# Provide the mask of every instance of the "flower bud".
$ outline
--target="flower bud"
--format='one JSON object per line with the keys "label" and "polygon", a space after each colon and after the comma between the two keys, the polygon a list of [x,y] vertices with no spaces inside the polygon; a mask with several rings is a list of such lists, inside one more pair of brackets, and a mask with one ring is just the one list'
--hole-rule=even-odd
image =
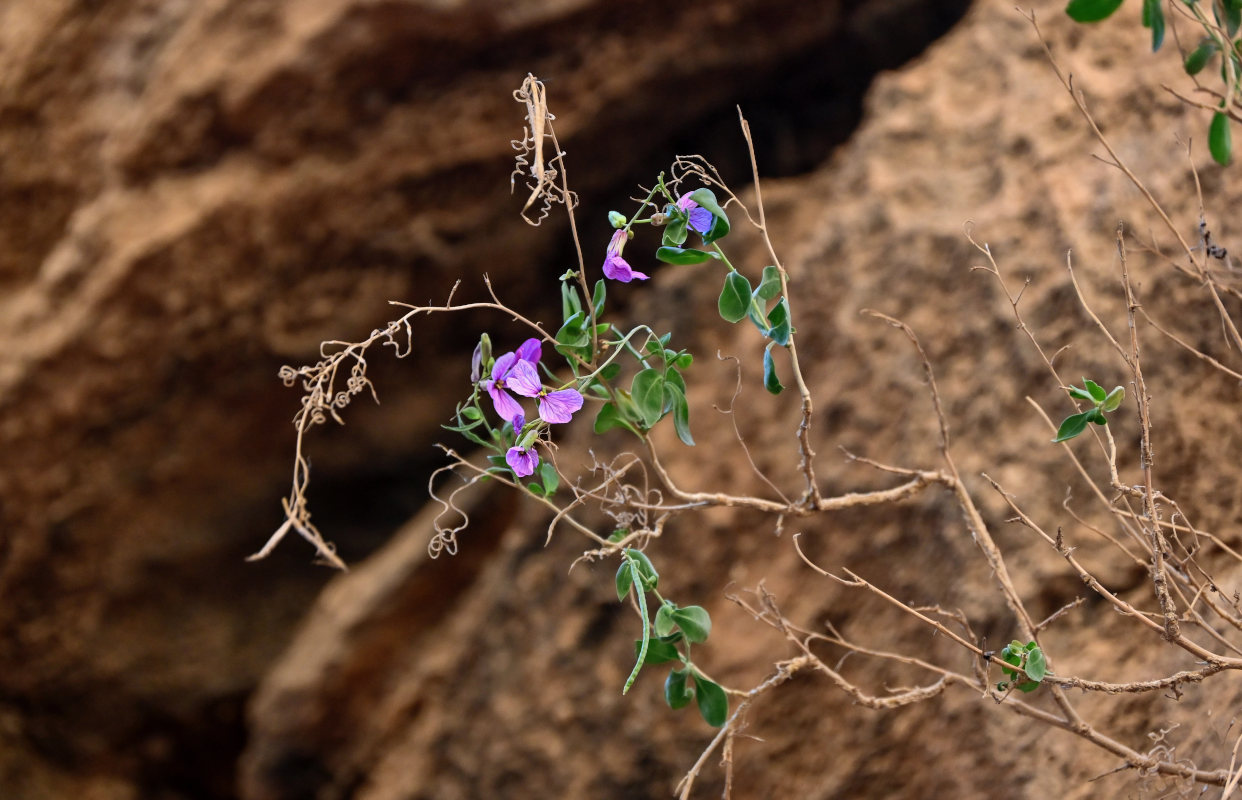
{"label": "flower bud", "polygon": [[614,229],[619,229],[623,227],[627,224],[627,220],[625,216],[618,212],[614,211],[610,211],[608,214],[608,218],[610,223]]}
{"label": "flower bud", "polygon": [[487,333],[483,333],[476,347],[472,356],[472,363],[471,379],[472,383],[477,383],[481,378],[483,366],[491,361],[491,347],[490,338]]}

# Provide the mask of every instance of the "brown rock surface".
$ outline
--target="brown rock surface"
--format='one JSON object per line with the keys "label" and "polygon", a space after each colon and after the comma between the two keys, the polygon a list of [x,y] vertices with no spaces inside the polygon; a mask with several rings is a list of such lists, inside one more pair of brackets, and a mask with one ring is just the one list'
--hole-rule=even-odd
{"label": "brown rock surface", "polygon": [[[437,426],[457,393],[456,372],[483,318],[425,323],[420,362],[372,368],[384,405],[350,408],[348,429],[319,429],[311,438],[315,519],[357,569],[340,577],[311,569],[296,541],[260,565],[241,564],[274,525],[291,449],[294,396],[272,379],[279,363],[311,361],[319,339],[360,336],[390,315],[385,300],[439,298],[458,275],[473,294],[485,268],[511,303],[524,307],[572,258],[560,227],[526,228],[505,188],[519,112],[508,94],[529,69],[545,78],[584,209],[615,206],[675,152],[704,149],[739,187],[746,178],[731,111],[741,101],[760,137],[764,170],[792,176],[819,159],[850,120],[849,103],[822,102],[815,92],[854,86],[935,30],[934,3],[736,3],[617,8],[588,3],[418,3],[351,0],[71,3],[50,1],[0,9],[0,227],[0,525],[0,794],[6,797],[459,797],[664,797],[711,737],[703,723],[665,709],[653,674],[621,698],[635,621],[615,600],[606,563],[566,570],[583,546],[564,534],[546,548],[535,510],[487,495],[457,557],[429,562],[423,485]],[[1112,239],[1117,218],[1168,239],[1125,178],[1089,158],[1095,147],[1021,17],[1003,5],[984,4],[920,59],[872,86],[860,130],[815,171],[767,184],[770,224],[794,277],[825,492],[889,485],[884,477],[843,462],[836,445],[892,463],[934,467],[936,433],[918,364],[900,335],[856,312],[866,306],[902,317],[920,332],[936,365],[961,463],[1037,612],[1049,614],[1084,590],[1056,557],[1011,526],[977,474],[986,469],[1052,526],[1074,524],[1060,508],[1071,469],[1022,398],[1061,408],[1048,378],[960,231],[968,218],[1016,283],[1031,276],[1023,312],[1050,350],[1070,343],[1064,374],[1118,375],[1066,285],[1063,251],[1072,246],[1097,308],[1120,331]],[[1115,761],[959,692],[901,712],[868,712],[809,675],[761,702],[736,750],[736,797],[1096,796],[1155,791],[1129,774],[1086,784]],[[857,632],[888,626],[894,642],[935,647],[926,632],[822,581],[757,517],[715,513],[677,522],[652,550],[672,596],[709,607],[716,625],[704,663],[730,686],[753,686],[786,646],[723,597],[764,580],[792,619]],[[1052,2],[1039,4],[1052,43],[1088,94],[1110,138],[1183,224],[1194,227],[1196,199],[1175,134],[1201,136],[1205,121],[1157,89],[1179,79],[1172,55],[1150,56],[1132,18],[1085,30],[1067,23]],[[847,565],[909,599],[961,607],[998,646],[1012,632],[950,499],[931,492],[901,506],[808,521],[807,551],[826,566]],[[1205,457],[1238,450],[1237,387],[1153,337],[1147,372],[1156,390],[1162,488],[1195,502],[1195,522],[1235,543],[1242,490]],[[698,354],[691,384],[699,449],[670,444],[674,469],[691,487],[762,491],[709,403],[729,399],[733,369],[709,357],[718,348],[756,362],[758,342],[713,318],[714,281],[689,268],[662,271],[648,287],[616,292]],[[1213,767],[1228,762],[1229,676],[1174,703],[1161,697],[1083,701],[1084,713],[1135,748],[1172,722],[1177,745]],[[1148,646],[1108,609],[1089,603],[1048,645],[1062,671],[1121,681],[1187,668],[1186,659]],[[1149,310],[1222,359],[1230,357],[1200,293],[1155,257],[1134,255]],[[745,428],[759,463],[793,486],[793,398],[762,399],[750,367]],[[1238,198],[1230,177],[1199,158],[1208,206],[1223,214]],[[1103,572],[1112,587],[1145,597],[1142,570]],[[1190,373],[1199,413],[1182,414],[1173,379]],[[700,778],[701,796],[719,794],[723,778],[713,759]],[[587,248],[600,249],[607,229],[585,219]],[[736,245],[759,266],[757,244],[739,230]],[[883,671],[875,687],[923,678]],[[1121,420],[1118,441],[1134,441],[1134,420]],[[1228,245],[1228,219],[1212,223]]]}

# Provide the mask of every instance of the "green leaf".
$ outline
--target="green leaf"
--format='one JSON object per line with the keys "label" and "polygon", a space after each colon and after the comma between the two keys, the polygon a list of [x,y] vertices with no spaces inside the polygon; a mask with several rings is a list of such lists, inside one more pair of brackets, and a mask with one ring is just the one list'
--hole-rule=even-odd
{"label": "green leaf", "polygon": [[737,323],[747,315],[751,300],[751,286],[745,276],[738,272],[732,270],[726,276],[719,299],[718,306],[719,313],[722,318],[731,323]]}
{"label": "green leaf", "polygon": [[759,286],[755,289],[754,294],[757,299],[765,301],[769,301],[779,295],[781,290],[780,272],[778,268],[774,266],[766,266],[764,268]]}
{"label": "green leaf", "polygon": [[594,432],[599,435],[615,428],[622,428],[640,436],[638,429],[633,426],[630,421],[624,418],[614,403],[608,402],[603,405],[597,415],[594,424]]}
{"label": "green leaf", "polygon": [[595,285],[592,300],[592,305],[596,318],[602,317],[606,296],[606,283],[604,279],[599,279]]}
{"label": "green leaf", "polygon": [[1126,390],[1121,386],[1117,386],[1106,397],[1102,405],[1103,412],[1112,412],[1118,409],[1124,400]]}
{"label": "green leaf", "polygon": [[547,496],[554,494],[558,487],[560,478],[554,466],[549,461],[543,461],[539,467],[539,476],[543,485],[544,493]]}
{"label": "green leaf", "polygon": [[700,714],[707,723],[714,727],[721,727],[727,719],[728,711],[728,699],[726,694],[720,686],[696,673],[695,680],[695,695]]}
{"label": "green leaf", "polygon": [[1107,420],[1100,408],[1097,408],[1087,412],[1088,420],[1098,425],[1107,425]]}
{"label": "green leaf", "polygon": [[1074,386],[1070,386],[1068,389],[1069,394],[1074,398],[1083,400],[1092,403],[1096,402],[1093,396],[1085,389]]}
{"label": "green leaf", "polygon": [[1161,4],[1163,0],[1143,0],[1142,17],[1143,26],[1152,29],[1152,52],[1158,51],[1162,43],[1165,31],[1165,23]]}
{"label": "green leaf", "polygon": [[764,384],[767,391],[774,395],[779,394],[784,388],[776,374],[774,361],[772,355],[772,349],[776,343],[771,341],[765,349],[764,360]]}
{"label": "green leaf", "polygon": [[661,637],[669,635],[673,630],[675,626],[674,618],[673,614],[677,607],[666,600],[658,610],[654,622],[654,627],[656,635]]}
{"label": "green leaf", "polygon": [[694,698],[694,691],[687,686],[688,670],[672,669],[666,679],[664,686],[664,692],[665,700],[671,709],[676,710],[685,706]]}
{"label": "green leaf", "polygon": [[555,349],[564,356],[576,352],[588,351],[584,355],[589,357],[591,342],[589,334],[585,329],[586,319],[583,312],[579,309],[569,317],[558,331],[555,338],[557,342]]}
{"label": "green leaf", "polygon": [[1029,651],[1025,668],[1026,673],[1030,680],[1036,683],[1041,682],[1047,672],[1046,658],[1040,648],[1035,647]]}
{"label": "green leaf", "polygon": [[790,312],[787,298],[782,298],[778,304],[772,309],[768,316],[771,323],[771,329],[769,334],[776,344],[783,346],[788,346],[792,330],[790,318]]}
{"label": "green leaf", "polygon": [[530,482],[527,486],[528,490],[534,494],[540,496],[547,496],[544,487],[540,483],[534,482]]}
{"label": "green leaf", "polygon": [[1058,429],[1057,435],[1053,442],[1058,443],[1069,440],[1079,435],[1085,431],[1095,410],[1093,408],[1091,411],[1075,414],[1068,417],[1062,422]]}
{"label": "green leaf", "polygon": [[461,410],[461,415],[470,420],[480,420],[483,416],[481,411],[477,408],[473,406],[469,406]]}
{"label": "green leaf", "polygon": [[[680,661],[681,657],[679,652],[674,644],[656,639],[649,641],[647,654],[644,660],[644,665],[654,665],[676,661]],[[637,658],[641,648],[642,640],[635,640],[635,657]]]}
{"label": "green leaf", "polygon": [[675,395],[672,409],[675,430],[679,439],[688,446],[695,446],[689,425],[689,407],[683,390],[673,386],[670,384],[667,388],[675,390]]}
{"label": "green leaf", "polygon": [[771,324],[763,307],[766,304],[756,300],[748,304],[747,315],[761,333],[766,336],[770,333]]}
{"label": "green leaf", "polygon": [[[1224,0],[1223,7],[1225,15],[1223,23],[1229,36],[1232,37],[1237,31],[1242,23],[1242,3],[1239,3],[1234,0]],[[1217,6],[1214,2],[1212,5],[1214,15],[1218,23],[1222,22]]]}
{"label": "green leaf", "polygon": [[688,265],[701,263],[710,260],[719,258],[718,253],[694,249],[684,249],[680,247],[662,246],[655,253],[657,259],[663,262],[676,265]]}
{"label": "green leaf", "polygon": [[625,552],[635,564],[642,579],[642,584],[644,588],[648,590],[657,588],[659,576],[647,555],[641,551],[633,549],[627,549]]}
{"label": "green leaf", "polygon": [[1218,111],[1213,116],[1209,131],[1209,149],[1214,160],[1222,166],[1228,166],[1231,161],[1231,138],[1230,121],[1227,114]]}
{"label": "green leaf", "polygon": [[1190,75],[1195,75],[1204,69],[1208,61],[1218,50],[1216,41],[1210,37],[1204,37],[1196,48],[1187,55],[1184,64],[1185,71]]}
{"label": "green leaf", "polygon": [[662,244],[666,246],[679,247],[685,243],[687,236],[687,220],[684,218],[673,218],[665,228],[663,235]]}
{"label": "green leaf", "polygon": [[710,189],[701,188],[691,193],[690,198],[701,207],[711,212],[714,218],[712,227],[708,233],[701,236],[704,242],[709,243],[725,237],[731,231],[727,215],[718,203],[714,194]]}
{"label": "green leaf", "polygon": [[1083,380],[1084,386],[1089,393],[1093,402],[1099,403],[1104,401],[1107,395],[1106,391],[1095,382],[1084,378]]}
{"label": "green leaf", "polygon": [[628,559],[623,559],[615,577],[615,585],[618,598],[619,601],[624,601],[629,592],[633,582],[633,574]]}
{"label": "green leaf", "polygon": [[693,363],[694,358],[692,354],[688,353],[680,353],[674,361],[674,365],[679,369],[685,369],[691,366]]}
{"label": "green leaf", "polygon": [[1066,13],[1077,22],[1095,22],[1105,19],[1115,12],[1122,5],[1122,0],[1070,0],[1066,8]]}
{"label": "green leaf", "polygon": [[1039,683],[1032,681],[1026,681],[1018,684],[1017,688],[1024,693],[1030,693],[1035,691],[1039,688]]}
{"label": "green leaf", "polygon": [[633,400],[645,426],[649,429],[656,424],[663,415],[664,405],[663,389],[665,384],[664,374],[659,370],[647,368],[636,374],[631,387],[631,396]]}
{"label": "green leaf", "polygon": [[576,288],[570,284],[567,280],[562,280],[561,288],[562,294],[562,300],[563,318],[566,324],[574,317],[581,314],[582,308]]}
{"label": "green leaf", "polygon": [[671,620],[684,632],[687,639],[694,643],[701,643],[707,640],[711,629],[711,621],[707,611],[699,605],[676,609],[671,611]]}

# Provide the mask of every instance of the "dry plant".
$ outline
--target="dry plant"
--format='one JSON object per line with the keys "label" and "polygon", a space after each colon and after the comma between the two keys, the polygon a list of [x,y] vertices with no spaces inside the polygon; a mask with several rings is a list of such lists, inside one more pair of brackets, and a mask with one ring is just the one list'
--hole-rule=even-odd
{"label": "dry plant", "polygon": [[[1181,652],[1184,669],[1115,683],[1060,671],[1043,643],[1048,632],[1082,608],[1082,597],[1042,620],[1036,619],[954,458],[954,441],[931,361],[909,325],[877,311],[864,312],[900,333],[918,355],[939,430],[939,465],[902,467],[852,453],[850,459],[892,476],[890,488],[825,496],[817,480],[810,431],[815,402],[803,376],[789,296],[789,275],[771,244],[749,123],[738,114],[750,157],[753,199],[748,206],[700,156],[680,157],[648,190],[629,220],[618,213],[604,271],[635,279],[621,253],[632,225],[649,223],[665,230],[657,257],[675,263],[715,262],[728,268],[719,309],[731,323],[749,319],[768,340],[764,385],[779,392],[773,349],[784,349],[801,410],[795,434],[800,487],[783,491],[750,457],[732,406],[725,409],[752,468],[779,498],[687,490],[671,474],[650,431],[663,417],[672,416],[684,441],[686,355],[644,324],[624,332],[604,319],[604,280],[590,288],[574,221],[574,202],[541,82],[530,75],[515,96],[526,107],[528,124],[517,166],[532,188],[523,215],[537,202],[564,204],[579,255],[578,268],[562,278],[565,324],[552,333],[492,296],[490,302],[416,306],[360,343],[326,342],[316,365],[281,372],[286,384],[304,388],[291,493],[284,501],[286,520],[255,558],[264,557],[292,530],[310,541],[323,561],[344,567],[311,521],[305,494],[309,472],[303,449],[305,432],[339,413],[355,395],[371,390],[365,355],[374,343],[392,347],[399,358],[411,353],[412,322],[421,315],[487,308],[530,329],[533,343],[494,359],[486,336],[476,351],[473,395],[458,407],[451,427],[479,446],[485,457],[444,447],[449,463],[431,475],[429,493],[442,508],[429,551],[453,553],[469,519],[456,498],[486,479],[506,484],[548,509],[547,538],[568,527],[589,542],[580,560],[616,559],[618,598],[628,600],[641,617],[639,656],[624,691],[644,665],[672,664],[664,694],[674,709],[694,701],[706,721],[720,728],[676,789],[681,799],[690,797],[700,772],[718,755],[724,771],[725,797],[731,796],[736,740],[761,699],[798,673],[819,674],[860,706],[884,710],[930,701],[953,689],[989,698],[998,712],[1015,714],[1075,736],[1116,757],[1118,769],[1167,778],[1178,791],[1217,785],[1227,798],[1242,779],[1238,743],[1228,764],[1202,765],[1175,752],[1162,731],[1148,746],[1126,741],[1085,717],[1069,690],[1107,696],[1160,692],[1179,698],[1184,688],[1242,668],[1242,600],[1213,576],[1242,560],[1223,538],[1196,526],[1192,502],[1161,491],[1151,421],[1152,392],[1145,377],[1143,339],[1151,329],[1213,369],[1239,380],[1242,374],[1175,334],[1144,310],[1129,270],[1126,235],[1117,228],[1117,291],[1125,303],[1125,335],[1117,338],[1083,292],[1070,257],[1065,268],[1082,307],[1126,374],[1126,391],[1096,396],[1093,383],[1069,387],[1022,311],[1023,286],[1014,286],[987,244],[966,235],[984,259],[974,268],[994,280],[1023,334],[1075,408],[1076,432],[1091,431],[1104,480],[1067,444],[1066,425],[1028,398],[1089,490],[1088,502],[1110,519],[1108,527],[1087,521],[1083,508],[1029,509],[1006,485],[986,478],[1020,524],[1064,561],[1065,568],[1141,634]],[[658,573],[647,553],[672,518],[720,507],[766,513],[779,533],[791,520],[863,507],[890,506],[925,492],[945,492],[958,509],[1016,639],[1000,649],[989,648],[968,615],[944,605],[914,606],[846,567],[824,569],[803,551],[799,533],[789,539],[808,568],[829,584],[867,595],[956,646],[957,661],[904,652],[899,642],[871,643],[790,619],[763,585],[733,599],[755,619],[779,632],[789,643],[789,656],[775,662],[766,678],[750,689],[727,689],[711,678],[689,649],[707,640],[711,621],[699,606],[680,606],[658,594]],[[1050,62],[1113,166],[1132,181],[1178,244],[1168,264],[1200,285],[1216,311],[1226,346],[1242,351],[1242,338],[1224,300],[1240,296],[1229,282],[1228,254],[1211,242],[1207,223],[1180,225],[1169,216],[1096,125],[1083,96],[1048,54]],[[598,407],[595,429],[622,428],[636,435],[640,449],[594,460],[582,476],[567,474],[550,439],[551,425],[568,417],[542,405],[549,396],[569,392]],[[767,248],[772,265],[754,290],[718,244],[728,229],[726,209],[745,216]],[[1131,600],[1114,591],[1078,556],[1079,538],[1104,540],[1116,559],[1147,571],[1151,594]],[[848,677],[829,654],[900,666],[927,676],[919,685],[876,692]],[[523,414],[505,419],[496,393],[518,384],[512,366],[526,361],[526,383],[538,364],[555,391],[538,378],[525,396],[539,399],[541,419],[528,422]],[[1119,446],[1103,415],[1119,406],[1124,393],[1141,423],[1135,473],[1119,464]],[[538,357],[543,344],[560,353],[572,378],[563,381]],[[493,424],[480,401],[490,396],[504,422]],[[701,235],[704,250],[683,248],[688,229]],[[638,370],[628,389],[620,383],[623,362]],[[1052,521],[1064,513],[1076,521],[1068,530]],[[1182,233],[1199,230],[1194,246]],[[647,597],[658,603],[653,619]]]}

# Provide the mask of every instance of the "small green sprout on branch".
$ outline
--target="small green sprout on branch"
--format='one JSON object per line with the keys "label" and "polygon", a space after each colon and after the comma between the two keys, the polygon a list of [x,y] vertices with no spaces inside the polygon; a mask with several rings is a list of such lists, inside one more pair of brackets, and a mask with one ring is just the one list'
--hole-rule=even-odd
{"label": "small green sprout on branch", "polygon": [[1067,441],[1083,433],[1089,424],[1106,425],[1107,421],[1104,413],[1116,411],[1124,400],[1125,390],[1120,386],[1115,387],[1111,392],[1107,392],[1096,382],[1083,378],[1084,388],[1074,386],[1068,387],[1069,395],[1093,404],[1089,410],[1069,416],[1060,425],[1054,443]]}
{"label": "small green sprout on branch", "polygon": [[[1229,54],[1221,59],[1220,71],[1224,92],[1213,92],[1220,100],[1213,107],[1177,95],[1186,102],[1214,111],[1208,134],[1209,151],[1216,162],[1223,166],[1230,164],[1232,149],[1230,119],[1238,120],[1239,101],[1242,97],[1242,38],[1238,35],[1242,26],[1242,0],[1179,0],[1185,8],[1183,13],[1203,30],[1203,36],[1193,50],[1184,54],[1184,71],[1193,77],[1204,69],[1211,58],[1218,54]],[[1122,4],[1123,0],[1070,0],[1065,11],[1076,22],[1087,23],[1098,22],[1112,15]],[[1162,0],[1142,0],[1141,24],[1151,30],[1153,52],[1158,51],[1163,43],[1166,28]],[[1210,6],[1211,18],[1204,10],[1204,6]]]}
{"label": "small green sprout on branch", "polygon": [[1003,692],[1008,691],[1011,686],[1025,693],[1036,691],[1047,672],[1046,658],[1036,642],[1032,641],[1024,645],[1019,640],[1014,640],[1001,651],[1000,656],[1004,662],[1022,669],[1022,674],[1018,670],[1002,667],[1002,671],[1008,680],[997,684],[997,690]]}
{"label": "small green sprout on branch", "polygon": [[[635,641],[636,663],[623,688],[623,695],[631,688],[643,666],[673,663],[664,685],[665,702],[675,711],[695,700],[702,719],[714,727],[722,726],[728,717],[728,699],[725,690],[718,684],[708,678],[695,666],[690,657],[691,645],[705,643],[712,629],[709,613],[700,606],[680,607],[675,603],[660,596],[657,590],[659,576],[652,562],[643,552],[627,548],[622,555],[622,562],[614,576],[618,599],[623,601],[634,591],[642,624],[642,638]],[[654,622],[650,621],[646,596],[650,592],[660,603]]]}

